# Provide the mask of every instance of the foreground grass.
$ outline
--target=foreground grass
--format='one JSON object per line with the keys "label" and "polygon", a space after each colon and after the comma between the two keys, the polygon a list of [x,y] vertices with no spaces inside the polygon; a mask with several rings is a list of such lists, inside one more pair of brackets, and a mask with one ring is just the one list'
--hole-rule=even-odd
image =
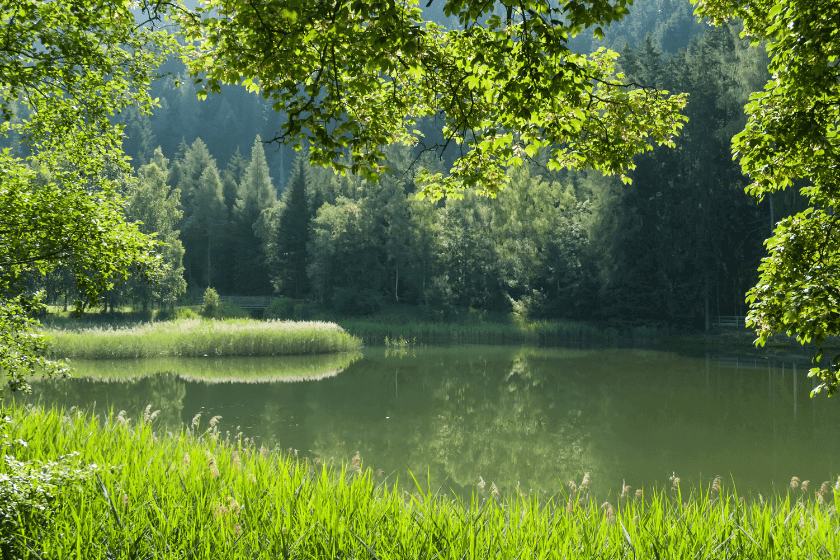
{"label": "foreground grass", "polygon": [[131,422],[121,414],[100,422],[78,412],[17,408],[8,432],[14,442],[1,451],[0,476],[0,490],[20,479],[18,461],[54,461],[66,465],[72,484],[56,485],[50,514],[0,524],[5,551],[15,558],[210,558],[361,558],[365,559],[418,558],[460,559],[491,558],[833,558],[840,553],[837,512],[830,485],[814,493],[747,502],[720,488],[719,480],[709,491],[687,496],[677,488],[636,498],[631,494],[600,503],[587,493],[587,481],[554,497],[530,495],[501,498],[489,487],[467,504],[410,484],[404,487],[363,468],[357,454],[346,468],[254,447],[245,439],[223,437],[213,428],[203,432],[195,425],[177,437],[155,435],[151,425],[153,413]]}
{"label": "foreground grass", "polygon": [[140,358],[168,356],[191,357],[216,356],[269,356],[315,354],[356,350],[361,347],[361,341],[333,323],[318,322],[264,321],[241,319],[222,321],[190,319],[159,323],[144,323],[132,326],[76,329],[71,330],[51,329],[47,332],[53,340],[51,351],[55,358],[105,359]]}

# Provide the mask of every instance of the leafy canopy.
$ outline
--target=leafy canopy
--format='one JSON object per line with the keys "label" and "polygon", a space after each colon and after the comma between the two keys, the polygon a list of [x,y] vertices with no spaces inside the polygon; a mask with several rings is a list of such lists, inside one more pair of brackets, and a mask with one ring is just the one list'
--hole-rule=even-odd
{"label": "leafy canopy", "polygon": [[[192,44],[187,61],[198,83],[204,83],[201,95],[219,91],[223,83],[240,83],[261,95],[289,117],[273,141],[310,142],[310,161],[376,179],[384,166],[384,147],[395,142],[418,144],[440,153],[449,144],[460,145],[460,154],[449,175],[423,173],[424,193],[434,198],[456,195],[465,187],[493,196],[508,180],[504,170],[545,148],[551,151],[550,167],[591,168],[618,175],[633,167],[632,157],[659,144],[671,145],[685,118],[679,114],[686,97],[624,84],[614,72],[616,53],[602,49],[591,55],[574,54],[567,46],[569,39],[587,30],[600,37],[603,27],[626,16],[631,0],[568,0],[558,3],[547,0],[445,0],[443,12],[460,23],[455,30],[424,20],[417,0],[207,0],[196,14],[183,14],[178,23]],[[414,125],[425,116],[442,120],[446,144],[427,146]]]}
{"label": "leafy canopy", "polygon": [[[819,348],[814,358],[820,360],[825,337],[840,334],[840,153],[838,130],[840,120],[840,3],[834,0],[693,0],[698,4],[697,13],[719,23],[732,16],[744,19],[744,32],[755,44],[764,43],[772,57],[769,68],[772,77],[763,90],[752,95],[746,109],[748,120],[744,129],[733,138],[733,153],[752,182],[746,190],[761,199],[767,194],[795,186],[809,201],[808,209],[779,221],[771,238],[765,242],[770,254],[761,262],[759,283],[747,294],[751,306],[747,322],[757,329],[759,344],[763,345],[774,332],[784,332],[804,343],[814,341]],[[814,392],[825,390],[831,395],[840,385],[839,354],[827,368],[815,367],[810,372],[823,380]]]}
{"label": "leafy canopy", "polygon": [[143,2],[149,21],[137,23],[128,0],[18,0],[0,3],[3,38],[0,44],[0,110],[4,116],[0,134],[20,137],[27,158],[17,157],[10,147],[0,152],[0,368],[12,389],[27,387],[24,377],[45,369],[47,373],[66,373],[64,365],[44,358],[45,339],[29,316],[37,306],[38,296],[29,290],[33,275],[44,273],[59,265],[69,266],[82,296],[77,309],[93,303],[133,263],[148,267],[158,265],[149,250],[154,242],[138,230],[137,224],[125,224],[117,188],[129,169],[120,149],[122,131],[108,120],[111,115],[130,105],[149,112],[152,102],[146,92],[152,70],[174,45],[171,36],[150,26],[159,15]]}

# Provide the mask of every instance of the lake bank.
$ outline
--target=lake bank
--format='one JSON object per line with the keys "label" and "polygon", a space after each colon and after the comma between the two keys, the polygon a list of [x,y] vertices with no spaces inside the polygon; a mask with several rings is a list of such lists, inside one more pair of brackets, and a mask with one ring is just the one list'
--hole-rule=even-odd
{"label": "lake bank", "polygon": [[[592,494],[586,473],[543,494],[513,492],[501,495],[491,481],[477,480],[472,499],[463,502],[412,480],[398,481],[363,464],[360,455],[344,458],[306,457],[253,446],[250,441],[220,434],[214,419],[197,418],[176,437],[161,436],[153,429],[155,412],[149,409],[132,421],[122,413],[98,420],[77,411],[16,407],[8,431],[12,444],[1,450],[0,472],[7,475],[0,489],[10,494],[21,517],[11,517],[2,530],[8,552],[22,557],[27,549],[43,557],[101,558],[107,555],[180,559],[187,550],[192,558],[244,557],[441,558],[518,558],[525,550],[529,556],[636,558],[640,556],[723,558],[836,557],[840,552],[840,537],[835,530],[837,499],[834,485],[798,484],[780,495],[743,498],[722,478],[692,490],[678,480],[657,488],[619,488],[605,494]],[[28,471],[20,462],[52,462],[46,472],[58,472],[35,488],[55,495],[43,512],[31,506],[40,497],[37,491],[25,497],[11,493],[45,470]]]}
{"label": "lake bank", "polygon": [[284,321],[260,321],[248,319],[214,320],[187,319],[166,322],[144,323],[122,327],[94,327],[78,329],[47,329],[46,332],[52,340],[51,355],[56,358],[99,359],[121,359],[171,356],[188,357],[260,356],[274,356],[344,352],[358,350],[363,342],[334,323],[312,321],[306,322]]}

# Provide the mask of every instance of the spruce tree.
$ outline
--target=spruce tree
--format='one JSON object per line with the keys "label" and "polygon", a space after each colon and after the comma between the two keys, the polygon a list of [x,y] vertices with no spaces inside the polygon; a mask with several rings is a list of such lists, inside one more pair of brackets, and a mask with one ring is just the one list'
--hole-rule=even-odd
{"label": "spruce tree", "polygon": [[271,260],[272,268],[272,281],[276,291],[293,298],[300,298],[308,292],[308,282],[306,274],[307,245],[312,214],[307,199],[307,190],[309,181],[308,162],[302,155],[297,157],[288,186],[282,197],[284,205],[276,232],[276,242]]}
{"label": "spruce tree", "polygon": [[264,243],[256,234],[254,227],[263,212],[269,211],[277,202],[276,191],[272,185],[261,139],[258,135],[252,148],[251,159],[240,187],[233,212],[234,226],[235,264],[234,275],[235,291],[242,295],[266,295],[272,293]]}

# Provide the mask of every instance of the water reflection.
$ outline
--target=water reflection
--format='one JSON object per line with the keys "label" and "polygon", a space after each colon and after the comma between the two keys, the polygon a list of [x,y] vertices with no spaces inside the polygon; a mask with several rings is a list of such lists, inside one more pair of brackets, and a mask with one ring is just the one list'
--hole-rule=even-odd
{"label": "water reflection", "polygon": [[[123,379],[109,382],[86,379],[37,383],[34,396],[44,401],[139,411],[148,404],[161,409],[163,425],[172,431],[199,411],[222,416],[223,431],[240,429],[248,436],[314,457],[347,461],[357,450],[368,465],[405,478],[407,470],[433,483],[469,493],[480,476],[502,488],[555,492],[564,483],[591,471],[594,491],[599,494],[617,490],[623,478],[634,487],[665,482],[673,471],[686,482],[708,481],[717,475],[732,476],[743,493],[784,487],[793,475],[819,482],[836,478],[834,460],[840,448],[836,433],[840,412],[834,398],[807,398],[813,382],[807,378],[808,358],[719,357],[709,354],[692,357],[651,350],[572,350],[490,347],[412,349],[403,353],[369,348],[362,358],[344,355],[345,362],[325,362],[292,376],[258,359],[213,364],[214,360],[175,364],[119,363],[118,371],[98,363],[98,376]],[[238,376],[269,381],[257,384],[232,382]],[[291,379],[310,379],[296,383],[273,382]],[[180,373],[151,375],[155,370]]]}

